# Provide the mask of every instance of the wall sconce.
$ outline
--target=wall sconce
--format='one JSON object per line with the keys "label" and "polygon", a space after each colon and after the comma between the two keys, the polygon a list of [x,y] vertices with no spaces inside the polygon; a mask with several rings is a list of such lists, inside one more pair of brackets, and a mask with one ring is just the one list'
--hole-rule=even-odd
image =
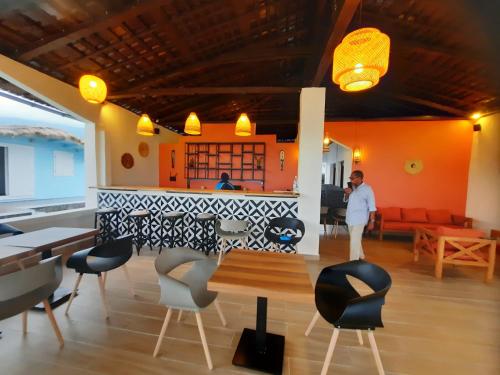
{"label": "wall sconce", "polygon": [[361,151],[359,147],[356,147],[353,151],[353,160],[356,164],[360,162],[361,162]]}
{"label": "wall sconce", "polygon": [[329,147],[333,142],[333,140],[327,135],[329,134],[325,134],[323,141],[323,152],[329,152]]}
{"label": "wall sconce", "polygon": [[479,131],[481,131],[481,124],[474,124],[473,126],[473,130],[474,132]]}
{"label": "wall sconce", "polygon": [[280,170],[283,171],[284,169],[285,153],[285,151],[284,150],[280,150],[279,158],[280,160]]}

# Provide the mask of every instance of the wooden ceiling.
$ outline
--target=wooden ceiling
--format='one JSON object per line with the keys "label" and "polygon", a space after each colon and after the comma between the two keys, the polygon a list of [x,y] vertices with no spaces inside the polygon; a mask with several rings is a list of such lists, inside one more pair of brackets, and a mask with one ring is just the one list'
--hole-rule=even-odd
{"label": "wooden ceiling", "polygon": [[[107,81],[110,101],[137,113],[147,113],[161,125],[181,132],[188,112],[195,111],[203,122],[233,122],[240,112],[247,112],[261,134],[276,134],[280,140],[295,139],[300,87],[327,86],[326,119],[394,118],[427,116],[446,117],[463,117],[476,110],[491,111],[499,106],[498,67],[498,24],[492,15],[500,14],[499,2],[484,0],[344,0],[36,0],[6,0],[0,9],[0,52],[45,73],[76,86],[80,76],[85,73],[95,74]],[[341,92],[331,81],[331,58],[333,50],[347,32],[365,26],[375,26],[391,36],[391,52],[389,72],[373,90],[355,94]],[[0,87],[16,91],[5,81],[0,81]]]}

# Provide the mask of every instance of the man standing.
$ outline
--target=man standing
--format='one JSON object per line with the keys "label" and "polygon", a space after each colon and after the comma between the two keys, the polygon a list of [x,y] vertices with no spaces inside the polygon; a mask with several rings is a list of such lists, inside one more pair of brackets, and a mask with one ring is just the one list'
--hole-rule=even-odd
{"label": "man standing", "polygon": [[344,189],[345,197],[348,201],[346,216],[346,223],[348,226],[350,237],[350,260],[364,259],[364,254],[361,241],[364,228],[368,222],[368,229],[373,231],[375,220],[375,214],[376,210],[374,194],[372,188],[363,181],[364,176],[362,171],[356,170],[352,172],[350,177],[351,183],[349,188]]}

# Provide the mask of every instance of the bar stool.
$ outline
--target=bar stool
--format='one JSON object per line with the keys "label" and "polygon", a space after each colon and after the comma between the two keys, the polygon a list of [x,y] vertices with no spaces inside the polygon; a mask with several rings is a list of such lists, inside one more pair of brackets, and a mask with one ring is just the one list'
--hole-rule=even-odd
{"label": "bar stool", "polygon": [[[99,233],[95,237],[95,245],[100,238],[102,244],[109,241],[119,236],[119,210],[115,208],[111,207],[107,207],[95,210],[94,221],[94,228],[99,228]],[[115,222],[115,228],[114,230],[112,224],[114,218]]]}
{"label": "bar stool", "polygon": [[[144,209],[142,210],[135,210],[130,213],[127,218],[128,222],[128,233],[133,233],[133,242],[136,246],[137,254],[139,255],[141,249],[144,244],[149,243],[150,250],[152,250],[152,238],[151,240],[152,233],[151,218],[151,214],[149,210]],[[144,221],[148,220],[148,235],[143,234],[143,229],[145,225]],[[136,226],[135,227],[135,234],[132,230],[132,225]]]}
{"label": "bar stool", "polygon": [[[161,217],[160,240],[160,245],[159,254],[162,250],[163,244],[167,241],[169,249],[177,246],[182,247],[184,244],[184,219],[185,213],[177,211],[172,211],[170,212],[162,212]],[[180,234],[178,234],[178,224],[180,224]]]}
{"label": "bar stool", "polygon": [[[212,249],[216,253],[215,223],[216,221],[216,215],[209,213],[201,213],[196,216],[195,221],[194,239],[193,240],[194,245],[199,251],[204,251],[207,256]],[[197,232],[197,223],[201,224],[200,225],[200,230],[201,234],[200,238],[196,238]]]}

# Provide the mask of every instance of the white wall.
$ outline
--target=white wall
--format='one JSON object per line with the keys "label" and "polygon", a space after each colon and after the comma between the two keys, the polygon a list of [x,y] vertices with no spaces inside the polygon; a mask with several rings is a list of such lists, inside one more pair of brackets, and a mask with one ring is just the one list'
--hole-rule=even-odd
{"label": "white wall", "polygon": [[[340,169],[340,161],[344,161],[344,180],[340,186],[345,187],[349,176],[352,170],[352,149],[334,141],[329,148],[329,152],[324,152],[322,158],[324,163],[328,164],[327,171],[334,171],[332,166],[335,162],[336,166],[336,177],[335,179],[337,187],[339,184],[341,167]],[[327,172],[325,179],[325,183],[329,183],[331,184],[333,180],[333,176]]]}
{"label": "white wall", "polygon": [[472,148],[469,171],[468,188],[466,210],[466,215],[473,218],[475,227],[486,230],[489,234],[490,229],[500,229],[500,113],[495,114],[482,118],[476,122],[481,124],[482,130],[473,133]]}
{"label": "white wall", "polygon": [[298,175],[298,182],[300,195],[298,199],[298,217],[305,223],[305,236],[298,245],[298,252],[302,254],[313,255],[319,255],[320,211],[321,183],[322,156],[324,125],[325,103],[325,88],[303,88],[300,97],[300,116],[298,140],[299,144]]}
{"label": "white wall", "polygon": [[7,159],[6,198],[30,198],[34,196],[35,192],[35,187],[34,183],[35,175],[35,156],[34,147],[21,145],[7,144],[0,144],[2,146],[7,148]]}
{"label": "white wall", "polygon": [[[89,125],[85,135],[93,134],[85,145],[86,163],[93,164],[86,169],[88,186],[95,186],[96,182],[102,183],[102,177],[97,181],[97,176],[104,176],[105,183],[113,185],[140,185],[157,186],[159,181],[159,143],[174,143],[178,141],[179,135],[162,127],[160,136],[147,137],[138,135],[135,130],[139,116],[114,104],[107,102],[101,105],[88,103],[81,96],[77,88],[44,74],[0,54],[0,76],[12,83],[52,105],[72,115]],[[127,170],[121,166],[121,155],[126,152],[131,153],[135,160],[134,168]],[[146,158],[140,157],[138,153],[138,142],[147,142],[150,148],[150,155]],[[96,138],[98,142],[105,141],[105,155],[101,155],[103,148],[101,144],[96,148],[96,139],[95,132],[101,130],[105,131],[105,136],[101,135]],[[104,173],[99,170],[106,166]]]}

